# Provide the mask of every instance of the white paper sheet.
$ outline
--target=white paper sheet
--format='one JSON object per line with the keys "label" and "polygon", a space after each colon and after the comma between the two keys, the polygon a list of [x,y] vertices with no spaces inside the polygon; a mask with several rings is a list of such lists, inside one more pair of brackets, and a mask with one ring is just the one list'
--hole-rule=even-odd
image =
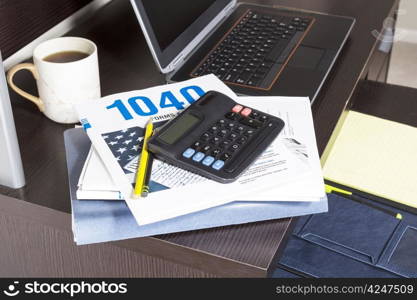
{"label": "white paper sheet", "polygon": [[266,112],[281,118],[286,124],[279,138],[288,150],[297,157],[302,164],[308,165],[307,172],[298,176],[297,181],[291,182],[284,185],[277,184],[276,188],[266,190],[256,195],[249,195],[241,200],[278,201],[286,201],[290,200],[299,201],[312,201],[314,197],[316,201],[325,196],[324,184],[315,135],[310,102],[307,97],[278,97],[271,96],[267,97],[240,97],[239,102],[248,106],[253,107],[259,106]]}

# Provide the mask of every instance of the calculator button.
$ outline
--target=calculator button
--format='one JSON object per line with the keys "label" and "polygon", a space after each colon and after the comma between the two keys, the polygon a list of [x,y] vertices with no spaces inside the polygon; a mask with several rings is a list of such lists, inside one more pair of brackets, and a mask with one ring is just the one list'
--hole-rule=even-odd
{"label": "calculator button", "polygon": [[239,115],[233,112],[230,112],[225,115],[226,118],[231,120],[235,120],[239,119]]}
{"label": "calculator button", "polygon": [[223,119],[220,119],[217,123],[218,126],[221,127],[225,125],[227,121]]}
{"label": "calculator button", "polygon": [[232,155],[228,153],[224,153],[221,157],[221,160],[226,161],[232,157]]}
{"label": "calculator button", "polygon": [[230,145],[231,142],[227,140],[224,140],[220,145],[221,147],[226,148]]}
{"label": "calculator button", "polygon": [[190,158],[194,155],[195,151],[194,149],[190,148],[189,148],[185,150],[182,155],[184,155],[182,156],[186,158]]}
{"label": "calculator button", "polygon": [[236,142],[242,144],[246,142],[247,141],[247,137],[243,136],[242,136],[236,140]]}
{"label": "calculator button", "polygon": [[238,150],[240,146],[239,144],[235,143],[233,144],[229,147],[229,150],[234,151]]}
{"label": "calculator button", "polygon": [[262,122],[266,122],[268,119],[269,118],[265,115],[260,115],[262,116],[258,119]]}
{"label": "calculator button", "polygon": [[243,108],[243,106],[241,105],[236,105],[232,108],[232,112],[237,113],[239,113]]}
{"label": "calculator button", "polygon": [[218,170],[222,169],[225,163],[225,162],[221,160],[217,160],[212,166],[212,168],[215,168],[213,169]]}
{"label": "calculator button", "polygon": [[245,125],[247,125],[254,128],[258,128],[262,127],[263,123],[257,120],[249,118],[244,118],[240,120],[241,123]]}
{"label": "calculator button", "polygon": [[206,141],[210,139],[211,135],[208,133],[204,133],[201,137],[201,139]]}
{"label": "calculator button", "polygon": [[215,157],[221,153],[221,150],[219,149],[215,149],[212,151],[212,155]]}
{"label": "calculator button", "polygon": [[190,147],[197,150],[198,149],[201,147],[202,147],[202,143],[203,142],[197,141]]}
{"label": "calculator button", "polygon": [[254,134],[255,130],[250,129],[252,130],[247,130],[244,134],[247,136],[252,136],[250,135]]}
{"label": "calculator button", "polygon": [[241,112],[241,115],[245,117],[247,117],[252,113],[252,109],[248,108],[244,108]]}
{"label": "calculator button", "polygon": [[207,156],[202,162],[203,165],[208,166],[209,166],[214,162],[215,158],[211,156]]}
{"label": "calculator button", "polygon": [[236,132],[240,133],[244,131],[245,129],[245,127],[244,127],[240,125],[241,126],[237,126],[234,130]]}
{"label": "calculator button", "polygon": [[201,152],[197,152],[193,157],[193,159],[192,157],[193,161],[199,162],[203,159],[205,155]]}
{"label": "calculator button", "polygon": [[217,134],[221,137],[225,137],[229,132],[230,131],[226,129],[224,129],[222,130]]}
{"label": "calculator button", "polygon": [[219,128],[217,126],[213,126],[208,130],[213,133],[216,132]]}
{"label": "calculator button", "polygon": [[260,114],[257,112],[253,111],[250,116],[252,118],[257,119],[258,118]]}
{"label": "calculator button", "polygon": [[212,147],[210,145],[207,145],[201,149],[206,153],[208,153],[208,151],[210,151]]}
{"label": "calculator button", "polygon": [[233,129],[237,126],[233,123],[228,123],[227,126],[229,129]]}
{"label": "calculator button", "polygon": [[239,135],[235,133],[231,133],[228,137],[228,139],[233,140],[235,140],[238,136]]}
{"label": "calculator button", "polygon": [[221,140],[222,139],[218,137],[214,137],[209,141],[214,144],[218,144]]}

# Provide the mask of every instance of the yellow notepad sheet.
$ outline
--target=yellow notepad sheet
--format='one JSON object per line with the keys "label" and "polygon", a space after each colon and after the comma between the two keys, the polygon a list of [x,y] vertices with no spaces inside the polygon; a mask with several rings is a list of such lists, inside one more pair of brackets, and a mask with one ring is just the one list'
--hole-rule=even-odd
{"label": "yellow notepad sheet", "polygon": [[323,167],[325,178],[331,181],[412,207],[417,208],[417,128],[356,112],[350,111],[335,142]]}

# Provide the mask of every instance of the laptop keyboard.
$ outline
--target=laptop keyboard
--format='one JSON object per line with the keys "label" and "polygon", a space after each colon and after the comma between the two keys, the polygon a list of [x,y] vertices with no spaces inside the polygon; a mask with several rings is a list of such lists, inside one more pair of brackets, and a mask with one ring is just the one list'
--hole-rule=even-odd
{"label": "laptop keyboard", "polygon": [[223,39],[207,56],[196,68],[191,75],[195,77],[213,73],[220,79],[228,83],[237,84],[254,88],[269,89],[276,80],[290,58],[312,24],[313,19],[302,17],[267,15],[252,11],[248,11],[242,18]]}

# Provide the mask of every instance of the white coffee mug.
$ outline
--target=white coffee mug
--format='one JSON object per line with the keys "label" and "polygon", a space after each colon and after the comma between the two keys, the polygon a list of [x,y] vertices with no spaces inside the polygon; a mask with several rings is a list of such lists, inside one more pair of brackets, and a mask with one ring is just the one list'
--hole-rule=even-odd
{"label": "white coffee mug", "polygon": [[[7,77],[8,82],[12,89],[22,96],[36,104],[41,112],[42,112],[50,119],[59,123],[74,123],[78,122],[78,116],[74,109],[73,104],[80,101],[86,101],[100,98],[100,84],[98,63],[97,48],[95,44],[91,41],[83,38],[75,37],[62,37],[43,42],[35,48],[33,55],[34,64],[28,63],[20,64],[13,67],[9,70]],[[13,81],[15,73],[24,69],[31,71],[37,83],[39,98],[24,91],[16,86]],[[74,51],[84,53],[86,57],[76,60],[68,62],[55,62],[47,61],[44,59],[54,54]]]}

